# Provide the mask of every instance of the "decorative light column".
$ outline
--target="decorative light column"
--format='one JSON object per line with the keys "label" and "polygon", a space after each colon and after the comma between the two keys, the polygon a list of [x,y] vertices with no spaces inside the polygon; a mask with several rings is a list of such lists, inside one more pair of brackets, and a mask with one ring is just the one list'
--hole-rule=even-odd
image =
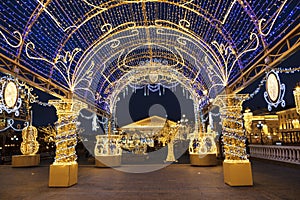
{"label": "decorative light column", "polygon": [[296,110],[299,115],[300,113],[300,84],[298,84],[295,89],[294,92],[293,91],[296,106]]}
{"label": "decorative light column", "polygon": [[77,157],[75,149],[77,142],[77,118],[80,110],[88,106],[84,103],[74,99],[63,99],[61,100],[49,100],[49,104],[54,106],[56,108],[58,119],[55,125],[57,130],[56,139],[55,137],[56,147],[56,154],[54,163],[50,166],[49,181],[49,187],[68,187],[73,185],[77,183],[78,170]]}
{"label": "decorative light column", "polygon": [[251,164],[248,159],[246,151],[246,139],[245,132],[243,124],[242,105],[243,101],[248,97],[248,95],[242,94],[230,94],[226,95],[220,95],[214,100],[216,105],[220,106],[221,117],[224,148],[225,158],[223,165],[224,179],[225,183],[231,186],[249,186],[253,185],[252,176]]}

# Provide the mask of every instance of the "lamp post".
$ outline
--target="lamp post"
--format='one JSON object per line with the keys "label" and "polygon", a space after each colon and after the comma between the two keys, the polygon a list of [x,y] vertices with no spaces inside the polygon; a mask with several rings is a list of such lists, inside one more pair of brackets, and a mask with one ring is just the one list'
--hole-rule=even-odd
{"label": "lamp post", "polygon": [[246,131],[246,133],[247,137],[249,133],[249,138],[250,142],[248,143],[252,143],[252,137],[251,139],[252,132],[251,134],[252,130],[252,126],[253,114],[250,109],[246,109],[244,113],[243,114],[244,124]]}
{"label": "lamp post", "polygon": [[259,121],[257,125],[257,127],[260,131],[260,139],[262,146],[264,144],[262,136],[262,131],[263,125],[261,121]]}
{"label": "lamp post", "polygon": [[294,95],[295,102],[296,108],[297,113],[300,114],[300,83],[298,83],[293,93]]}
{"label": "lamp post", "polygon": [[188,121],[188,120],[185,115],[186,114],[183,114],[182,119],[181,118],[180,123],[183,127],[183,139],[186,139],[187,134],[186,133],[186,128]]}

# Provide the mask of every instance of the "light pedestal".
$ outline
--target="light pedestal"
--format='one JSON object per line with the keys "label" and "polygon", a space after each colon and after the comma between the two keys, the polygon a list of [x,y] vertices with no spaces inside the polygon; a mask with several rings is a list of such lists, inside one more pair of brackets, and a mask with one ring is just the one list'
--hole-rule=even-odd
{"label": "light pedestal", "polygon": [[232,162],[224,161],[223,164],[224,182],[229,185],[232,186],[252,186],[253,184],[252,173],[251,164],[248,160],[248,162]]}
{"label": "light pedestal", "polygon": [[196,166],[213,166],[217,165],[217,161],[216,154],[211,154],[201,155],[203,154],[190,153],[190,161],[191,165]]}
{"label": "light pedestal", "polygon": [[119,167],[121,164],[121,155],[109,155],[105,156],[95,156],[95,167]]}
{"label": "light pedestal", "polygon": [[49,187],[69,187],[73,185],[77,184],[78,170],[78,164],[76,163],[72,164],[64,165],[53,165],[55,164],[50,165],[49,178]]}
{"label": "light pedestal", "polygon": [[12,167],[27,167],[38,166],[40,163],[40,155],[38,154],[34,154],[36,155],[16,155],[12,156]]}

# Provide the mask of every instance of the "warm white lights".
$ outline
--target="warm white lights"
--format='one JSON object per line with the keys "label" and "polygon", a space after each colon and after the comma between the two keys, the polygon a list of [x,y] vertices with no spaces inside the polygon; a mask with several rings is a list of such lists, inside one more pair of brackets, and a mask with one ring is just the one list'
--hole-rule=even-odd
{"label": "warm white lights", "polygon": [[300,86],[297,86],[294,91],[294,93],[293,91],[295,101],[296,109],[297,113],[300,114]]}

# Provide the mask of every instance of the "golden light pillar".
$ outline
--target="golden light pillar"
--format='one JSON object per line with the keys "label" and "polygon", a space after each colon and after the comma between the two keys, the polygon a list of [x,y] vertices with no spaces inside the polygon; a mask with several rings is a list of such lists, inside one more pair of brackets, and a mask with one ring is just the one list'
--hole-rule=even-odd
{"label": "golden light pillar", "polygon": [[245,132],[243,124],[242,105],[243,101],[247,99],[249,95],[241,94],[229,94],[227,95],[219,95],[215,100],[214,104],[220,106],[223,139],[224,147],[225,159],[223,163],[224,182],[231,186],[251,186],[253,185],[251,165],[250,161],[248,159],[246,151],[246,139]]}
{"label": "golden light pillar", "polygon": [[300,115],[300,84],[298,84],[293,92],[295,101],[296,109],[297,113]]}
{"label": "golden light pillar", "polygon": [[68,187],[73,185],[77,183],[78,171],[77,157],[75,149],[77,142],[77,118],[79,113],[82,108],[87,108],[87,104],[77,100],[73,99],[62,99],[60,100],[49,100],[49,104],[55,106],[58,118],[58,119],[55,125],[57,132],[55,139],[56,145],[56,154],[54,163],[50,166],[49,179],[49,187]]}

